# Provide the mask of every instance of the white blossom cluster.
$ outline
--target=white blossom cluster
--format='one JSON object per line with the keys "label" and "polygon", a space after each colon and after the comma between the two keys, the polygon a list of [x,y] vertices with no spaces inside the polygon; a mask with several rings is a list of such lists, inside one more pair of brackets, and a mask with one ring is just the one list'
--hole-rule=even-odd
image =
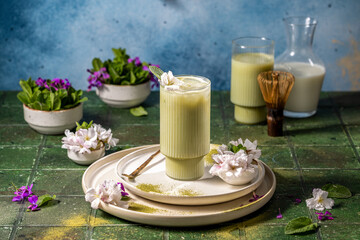
{"label": "white blossom cluster", "polygon": [[334,205],[334,200],[330,198],[326,198],[328,197],[328,192],[318,188],[314,188],[316,189],[313,189],[313,198],[308,199],[306,200],[306,204],[309,209],[314,209],[319,211],[323,211],[326,209],[332,209],[332,208]]}
{"label": "white blossom cluster", "polygon": [[173,74],[170,70],[168,73],[164,72],[161,76],[161,79],[159,79],[161,86],[165,87],[165,89],[170,90],[174,90],[179,89],[182,84],[183,86],[183,82],[174,76],[173,75]]}
{"label": "white blossom cluster", "polygon": [[253,159],[258,159],[261,155],[261,150],[257,149],[257,143],[256,139],[253,143],[247,139],[243,142],[244,141],[240,138],[236,141],[230,141],[229,144],[230,145],[243,148],[234,153],[228,146],[224,145],[219,146],[217,150],[219,154],[213,154],[212,157],[215,163],[209,170],[210,174],[218,176],[226,182],[233,185],[240,185],[245,184],[249,182],[258,175],[258,166],[252,163]]}
{"label": "white blossom cluster", "polygon": [[123,200],[123,198],[128,196],[122,183],[119,183],[113,180],[105,180],[103,183],[98,185],[95,189],[93,188],[89,188],[86,193],[85,198],[86,201],[91,203],[91,207],[94,209],[98,209],[101,203],[113,204],[119,207],[128,208],[128,202]]}
{"label": "white blossom cluster", "polygon": [[92,151],[99,149],[104,146],[107,146],[107,150],[111,147],[116,145],[119,140],[112,137],[111,129],[106,130],[99,124],[92,124],[90,128],[86,129],[81,128],[74,133],[67,129],[66,128],[65,133],[66,137],[62,137],[62,148],[71,150],[72,151],[82,153],[89,153]]}

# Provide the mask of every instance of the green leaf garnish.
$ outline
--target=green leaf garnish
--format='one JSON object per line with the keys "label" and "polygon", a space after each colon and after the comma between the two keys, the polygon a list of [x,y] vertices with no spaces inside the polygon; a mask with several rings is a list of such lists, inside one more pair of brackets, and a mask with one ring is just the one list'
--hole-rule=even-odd
{"label": "green leaf garnish", "polygon": [[161,75],[165,72],[163,71],[159,68],[155,66],[150,66],[149,68],[152,73],[159,79],[161,79]]}
{"label": "green leaf garnish", "polygon": [[246,147],[245,147],[241,144],[240,144],[237,146],[234,145],[230,143],[228,145],[228,149],[234,153],[236,153],[241,150],[247,151],[245,150],[247,150]]}
{"label": "green leaf garnish", "polygon": [[352,194],[348,188],[344,186],[337,184],[325,184],[321,189],[328,192],[328,197],[331,198],[349,198],[353,195]]}
{"label": "green leaf garnish", "polygon": [[307,217],[298,217],[300,218],[296,218],[290,221],[285,228],[285,234],[294,234],[305,233],[310,231],[314,231],[318,228],[318,224],[317,223],[313,223],[311,219]]}
{"label": "green leaf garnish", "polygon": [[93,122],[93,120],[88,123],[85,122],[85,121],[80,125],[77,121],[76,124],[77,126],[76,131],[78,131],[80,129],[87,129],[91,127]]}
{"label": "green leaf garnish", "polygon": [[56,199],[56,195],[50,196],[52,195],[46,194],[45,195],[39,196],[38,201],[36,203],[38,206],[39,207],[44,205],[48,203],[48,202]]}
{"label": "green leaf garnish", "polygon": [[148,115],[148,112],[141,106],[133,108],[130,109],[130,113],[134,116],[138,117],[140,116],[144,116]]}

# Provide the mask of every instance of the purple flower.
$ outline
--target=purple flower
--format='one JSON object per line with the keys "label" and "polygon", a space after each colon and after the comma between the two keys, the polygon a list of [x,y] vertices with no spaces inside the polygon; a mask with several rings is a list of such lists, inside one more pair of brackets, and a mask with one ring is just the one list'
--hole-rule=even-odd
{"label": "purple flower", "polygon": [[128,61],[128,63],[134,62],[136,66],[140,66],[142,63],[139,58],[140,57],[136,57],[133,59],[129,58]]}
{"label": "purple flower", "polygon": [[323,220],[331,220],[335,219],[333,218],[331,213],[328,211],[324,212],[326,213],[318,212],[316,212],[314,213],[318,215],[318,219],[322,221]]}
{"label": "purple flower", "polygon": [[122,183],[118,182],[117,184],[119,184],[121,188],[122,191],[121,192],[122,197],[130,195],[126,192],[124,185]]}
{"label": "purple flower", "polygon": [[110,76],[107,72],[106,68],[104,67],[99,70],[100,71],[93,72],[90,70],[89,69],[87,70],[90,74],[90,76],[88,78],[89,85],[88,87],[88,91],[90,91],[92,87],[96,87],[97,88],[102,86],[106,81],[106,80],[110,78]]}
{"label": "purple flower", "polygon": [[142,64],[139,58],[140,57],[136,57],[133,59],[129,58],[128,61],[128,63],[134,62],[136,66],[140,66]]}
{"label": "purple flower", "polygon": [[296,198],[294,201],[295,204],[299,204],[303,201],[300,199]]}
{"label": "purple flower", "polygon": [[51,81],[50,86],[52,87],[57,91],[59,89],[68,89],[71,85],[68,80],[69,79],[62,80],[64,79],[55,78]]}
{"label": "purple flower", "polygon": [[255,194],[255,192],[253,192],[253,196],[249,201],[249,202],[253,202],[261,198],[262,196],[263,198],[263,195],[259,196],[260,195]]}
{"label": "purple flower", "polygon": [[13,193],[17,196],[13,197],[12,201],[14,202],[16,201],[20,201],[24,199],[32,194],[32,190],[33,184],[29,185],[31,186],[23,186]]}
{"label": "purple flower", "polygon": [[142,68],[142,70],[150,72],[150,70],[148,66],[147,65],[143,65]]}
{"label": "purple flower", "polygon": [[32,204],[28,206],[28,210],[29,209],[32,211],[37,211],[41,209],[37,207],[39,206],[36,203],[38,199],[39,198],[35,195],[34,195],[30,197],[29,196],[28,201]]}
{"label": "purple flower", "polygon": [[280,208],[279,209],[279,214],[275,217],[278,219],[282,219],[283,217],[281,213]]}
{"label": "purple flower", "polygon": [[68,89],[72,86],[71,85],[68,79],[62,80],[64,79],[56,78],[52,79],[54,80],[49,80],[43,79],[39,77],[37,81],[36,79],[36,84],[41,87],[43,87],[49,90],[51,90],[51,88],[54,88],[56,92],[57,91],[60,89]]}
{"label": "purple flower", "polygon": [[42,87],[44,87],[46,83],[46,80],[39,77],[36,81],[35,83],[39,86]]}

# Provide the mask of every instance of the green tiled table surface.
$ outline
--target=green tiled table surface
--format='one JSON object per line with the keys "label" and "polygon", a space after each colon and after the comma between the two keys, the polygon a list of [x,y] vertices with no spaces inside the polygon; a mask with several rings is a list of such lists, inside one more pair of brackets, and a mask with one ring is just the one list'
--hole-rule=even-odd
{"label": "green tiled table surface", "polygon": [[[0,97],[0,239],[274,239],[290,239],[294,238],[315,239],[360,239],[360,92],[322,92],[317,115],[306,119],[285,119],[284,128],[286,136],[274,138],[267,136],[267,125],[242,125],[235,122],[233,116],[233,105],[229,102],[229,91],[212,91],[211,114],[211,143],[225,143],[240,137],[258,141],[259,147],[262,151],[261,159],[273,169],[277,179],[277,187],[273,198],[261,209],[247,216],[233,221],[211,226],[188,228],[172,228],[148,226],[131,222],[114,217],[100,210],[92,210],[89,203],[85,201],[81,186],[81,179],[86,167],[77,165],[67,158],[66,150],[60,148],[62,136],[48,136],[35,133],[24,121],[22,107],[16,97],[17,92],[1,91]],[[100,101],[93,91],[85,94],[90,98],[84,105],[84,116],[82,120],[95,122],[112,129],[114,136],[120,139],[117,147],[107,152],[109,153],[130,147],[159,143],[159,92],[153,92],[143,105],[150,114],[146,117],[135,117],[130,114],[128,109],[112,109]],[[337,183],[347,186],[354,195],[349,199],[336,199],[333,214],[336,220],[320,222],[321,227],[314,233],[298,236],[284,235],[284,228],[288,221],[296,217],[307,216],[318,222],[313,210],[309,211],[305,204],[305,199],[310,198],[312,189],[320,187],[327,183]],[[34,184],[33,191],[37,194],[51,193],[57,195],[59,203],[36,212],[26,212],[27,203],[18,204],[11,201],[13,195],[12,182],[17,186]],[[292,202],[295,197],[303,200],[298,206]],[[280,208],[284,217],[280,219],[275,218]]]}

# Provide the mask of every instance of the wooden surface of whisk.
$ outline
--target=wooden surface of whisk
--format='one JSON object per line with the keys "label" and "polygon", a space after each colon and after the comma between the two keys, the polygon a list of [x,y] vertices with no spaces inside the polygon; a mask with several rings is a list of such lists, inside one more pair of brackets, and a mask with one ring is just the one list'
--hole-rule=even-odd
{"label": "wooden surface of whisk", "polygon": [[260,73],[257,78],[263,97],[267,107],[267,113],[268,135],[271,136],[283,136],[283,131],[282,129],[283,125],[283,110],[291,90],[294,84],[295,78],[291,73],[278,71],[269,71]]}

